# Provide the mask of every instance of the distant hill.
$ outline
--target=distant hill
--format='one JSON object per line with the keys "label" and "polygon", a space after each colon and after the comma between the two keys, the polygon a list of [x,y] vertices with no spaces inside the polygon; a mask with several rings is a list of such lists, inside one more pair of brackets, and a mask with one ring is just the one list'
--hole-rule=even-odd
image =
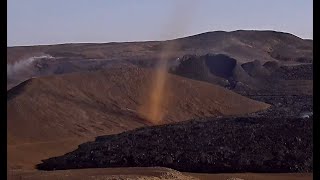
{"label": "distant hill", "polygon": [[7,62],[11,63],[22,58],[33,56],[37,54],[47,54],[59,57],[68,57],[90,59],[146,59],[150,60],[158,57],[159,52],[161,51],[163,46],[166,46],[170,43],[178,43],[177,51],[173,55],[177,57],[186,54],[195,54],[222,53],[234,58],[242,62],[251,61],[257,59],[264,61],[276,60],[281,61],[288,61],[311,62],[313,59],[312,55],[313,51],[313,40],[305,40],[291,34],[282,32],[267,31],[239,30],[230,32],[220,31],[208,32],[200,34],[172,40],[164,41],[131,42],[111,43],[87,43],[71,44],[49,45],[33,46],[7,47]]}
{"label": "distant hill", "polygon": [[[221,31],[209,32],[177,39],[165,41],[132,42],[106,43],[87,43],[31,46],[7,47],[7,68],[12,70],[12,67],[21,67],[21,64],[25,64],[25,68],[14,73],[8,72],[7,87],[8,89],[31,77],[35,77],[54,74],[62,74],[71,72],[90,71],[100,69],[104,69],[115,64],[133,64],[142,67],[147,67],[154,66],[163,50],[163,48],[172,45],[176,48],[172,50],[169,60],[174,60],[187,54],[197,55],[214,54],[224,54],[236,60],[238,64],[258,60],[263,63],[269,61],[275,61],[281,64],[302,63],[311,63],[313,60],[313,40],[305,40],[291,34],[287,33],[271,31],[259,31],[240,30],[236,31],[228,32]],[[50,55],[55,58],[50,60],[40,59],[31,62],[30,58],[42,56],[45,55]],[[20,63],[25,61],[30,61],[30,63]]]}

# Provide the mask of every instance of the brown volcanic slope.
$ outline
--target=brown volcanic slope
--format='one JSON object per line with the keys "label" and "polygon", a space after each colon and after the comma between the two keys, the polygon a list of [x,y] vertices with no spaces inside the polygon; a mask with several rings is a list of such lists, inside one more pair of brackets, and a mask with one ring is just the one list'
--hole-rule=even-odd
{"label": "brown volcanic slope", "polygon": [[[75,73],[62,75],[31,79],[14,88],[7,93],[8,116],[8,132],[14,140],[54,140],[63,137],[73,137],[93,135],[104,133],[115,133],[149,124],[148,122],[138,117],[135,111],[141,104],[147,93],[147,84],[152,80],[152,71],[139,68],[116,68],[105,71],[100,71],[84,73]],[[170,105],[165,108],[168,112],[166,118],[166,123],[180,121],[198,117],[222,115],[232,115],[243,114],[257,111],[268,107],[268,105],[248,99],[225,89],[217,86],[172,75],[169,75],[169,84],[168,96],[172,101]],[[10,144],[15,141],[9,141]]]}
{"label": "brown volcanic slope", "polygon": [[[143,126],[150,125],[150,123],[139,117],[136,111],[146,97],[147,85],[152,79],[152,70],[137,68],[114,68],[107,71],[99,71],[83,73],[75,73],[31,79],[9,90],[7,94],[8,163],[11,168],[18,168],[31,167],[45,158],[60,155],[75,148],[78,143],[87,141],[94,136],[117,133]],[[265,109],[270,105],[249,99],[220,87],[207,83],[188,79],[173,75],[169,75],[168,97],[172,102],[164,108],[168,111],[164,123],[176,122],[198,117],[226,115],[235,115],[249,113]]]}
{"label": "brown volcanic slope", "polygon": [[311,62],[313,59],[313,40],[305,40],[291,34],[287,33],[271,31],[259,31],[240,30],[228,32],[222,31],[208,32],[196,35],[173,40],[163,41],[134,42],[110,43],[99,43],[67,44],[35,46],[7,47],[7,63],[12,63],[28,57],[44,54],[49,54],[56,57],[67,57],[71,58],[121,60],[127,59],[132,60],[148,60],[157,59],[162,50],[163,46],[167,46],[171,43],[175,43],[180,46],[173,54],[174,58],[187,54],[196,54],[201,55],[209,53],[220,53],[225,54],[242,62],[252,61],[256,59],[263,61],[284,61]]}

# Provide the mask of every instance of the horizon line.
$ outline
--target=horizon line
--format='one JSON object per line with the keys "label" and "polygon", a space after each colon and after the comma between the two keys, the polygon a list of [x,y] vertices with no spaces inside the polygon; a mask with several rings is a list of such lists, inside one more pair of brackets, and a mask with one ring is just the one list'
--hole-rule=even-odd
{"label": "horizon line", "polygon": [[25,47],[44,46],[65,45],[76,44],[100,44],[119,43],[132,43],[155,42],[159,42],[175,40],[185,38],[203,34],[208,33],[221,32],[230,33],[240,31],[262,31],[273,32],[289,34],[297,37],[304,40],[312,40],[313,42],[313,38],[302,38],[297,35],[294,34],[289,32],[273,30],[263,29],[240,29],[236,30],[226,31],[222,30],[206,31],[199,33],[190,35],[186,35],[179,37],[169,39],[157,40],[142,40],[122,41],[108,41],[84,42],[75,42],[77,41],[71,42],[63,42],[55,43],[49,44],[51,43],[45,44],[46,43],[40,44],[20,45],[16,45],[8,46],[7,44],[7,48],[21,47]]}

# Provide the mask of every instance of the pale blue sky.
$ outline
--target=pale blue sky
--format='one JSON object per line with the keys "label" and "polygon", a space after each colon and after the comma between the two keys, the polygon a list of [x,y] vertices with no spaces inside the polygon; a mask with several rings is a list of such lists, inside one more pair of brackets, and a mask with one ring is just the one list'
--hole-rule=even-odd
{"label": "pale blue sky", "polygon": [[8,0],[8,38],[7,42],[8,46],[25,45],[51,44],[77,42],[116,42],[131,41],[162,40],[169,39],[211,31],[221,30],[228,31],[243,29],[273,30],[289,32],[303,38],[313,39],[313,4],[312,0],[198,0]]}

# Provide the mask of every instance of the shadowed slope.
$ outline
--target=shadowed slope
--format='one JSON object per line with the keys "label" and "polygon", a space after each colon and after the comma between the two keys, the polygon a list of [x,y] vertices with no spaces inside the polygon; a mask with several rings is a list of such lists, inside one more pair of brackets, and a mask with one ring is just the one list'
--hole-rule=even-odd
{"label": "shadowed slope", "polygon": [[299,64],[283,66],[279,66],[279,63],[275,61],[269,61],[263,64],[257,60],[241,64],[237,63],[237,60],[223,54],[208,54],[203,56],[187,55],[180,58],[175,61],[175,65],[170,70],[171,73],[181,76],[220,85],[243,95],[275,94],[298,95],[312,95],[313,64]]}

